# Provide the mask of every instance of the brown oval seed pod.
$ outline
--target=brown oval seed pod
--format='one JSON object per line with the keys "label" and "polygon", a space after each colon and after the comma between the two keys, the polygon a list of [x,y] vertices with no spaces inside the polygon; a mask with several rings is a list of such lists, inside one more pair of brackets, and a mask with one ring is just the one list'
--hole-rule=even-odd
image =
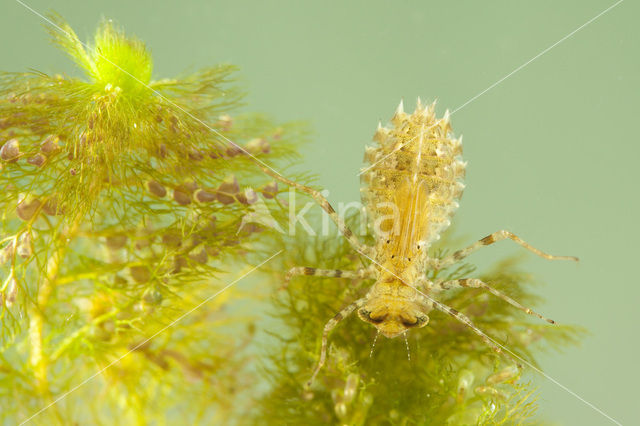
{"label": "brown oval seed pod", "polygon": [[195,193],[194,196],[195,200],[200,203],[208,203],[212,202],[216,200],[216,194],[202,189],[198,189]]}
{"label": "brown oval seed pod", "polygon": [[46,200],[43,206],[43,210],[47,215],[54,216],[61,215],[64,213],[62,207],[59,206],[57,198],[53,197]]}
{"label": "brown oval seed pod", "polygon": [[15,162],[20,155],[21,154],[19,146],[19,142],[17,138],[12,138],[7,141],[0,149],[0,158],[4,161],[11,162]]}
{"label": "brown oval seed pod", "polygon": [[165,187],[158,182],[154,180],[153,180],[146,182],[146,187],[148,191],[148,192],[157,197],[162,198],[166,196],[167,192]]}
{"label": "brown oval seed pod", "polygon": [[117,250],[123,248],[126,244],[128,239],[126,235],[112,235],[114,236],[110,236],[106,237],[106,244],[109,249],[113,250]]}
{"label": "brown oval seed pod", "polygon": [[41,203],[37,198],[29,202],[25,200],[19,203],[16,208],[16,212],[19,218],[25,221],[28,221],[32,219],[40,207]]}
{"label": "brown oval seed pod", "polygon": [[184,205],[182,206],[189,205],[191,202],[191,198],[189,194],[178,188],[173,189],[173,199],[180,205]]}
{"label": "brown oval seed pod", "polygon": [[39,168],[43,166],[46,160],[45,156],[39,153],[27,159],[27,162]]}
{"label": "brown oval seed pod", "polygon": [[273,181],[262,188],[262,194],[265,198],[269,199],[273,199],[278,192],[278,186],[277,182]]}
{"label": "brown oval seed pod", "polygon": [[52,135],[50,135],[43,141],[40,147],[40,150],[43,154],[48,155],[52,154],[60,150],[59,141],[59,137]]}
{"label": "brown oval seed pod", "polygon": [[144,283],[149,281],[151,277],[151,273],[149,269],[145,266],[131,266],[129,270],[131,277],[138,283]]}
{"label": "brown oval seed pod", "polygon": [[190,254],[189,256],[192,260],[201,264],[206,264],[208,260],[208,256],[205,248],[203,246],[199,252]]}

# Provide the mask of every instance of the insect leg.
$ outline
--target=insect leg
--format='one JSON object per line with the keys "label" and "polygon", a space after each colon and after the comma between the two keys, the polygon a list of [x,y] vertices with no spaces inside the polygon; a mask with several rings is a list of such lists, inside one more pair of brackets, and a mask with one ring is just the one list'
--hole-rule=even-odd
{"label": "insect leg", "polygon": [[446,290],[452,288],[481,288],[486,290],[515,307],[528,314],[533,315],[550,323],[555,325],[555,321],[547,318],[529,308],[526,307],[505,294],[478,279],[460,279],[456,280],[439,282],[435,282],[435,288],[441,290]]}
{"label": "insect leg", "polygon": [[324,365],[326,360],[327,347],[328,343],[328,334],[336,327],[338,323],[364,304],[366,300],[365,298],[361,298],[344,308],[328,321],[324,327],[322,338],[320,357],[317,365],[313,372],[312,376],[306,384],[307,387],[310,387],[318,373]]}
{"label": "insect leg", "polygon": [[285,277],[284,287],[286,287],[293,276],[303,275],[339,278],[349,278],[353,279],[362,278],[369,278],[374,276],[372,268],[362,268],[355,271],[347,271],[335,269],[321,269],[309,267],[305,267],[297,266],[299,267],[294,267],[289,270]]}
{"label": "insect leg", "polygon": [[340,231],[349,242],[357,251],[366,253],[371,255],[371,248],[361,243],[355,235],[340,217],[325,197],[318,191],[312,188],[290,180],[266,167],[261,166],[262,170],[268,175],[287,185],[295,188],[311,196],[327,213],[335,224],[336,224]]}
{"label": "insect leg", "polygon": [[475,251],[484,246],[490,245],[499,241],[506,239],[510,239],[530,251],[539,256],[549,260],[571,260],[578,261],[578,257],[568,256],[556,256],[548,254],[532,246],[514,234],[508,231],[502,230],[489,235],[466,248],[458,251],[447,257],[436,261],[436,265],[439,269],[450,265],[466,257]]}
{"label": "insect leg", "polygon": [[437,309],[448,314],[469,327],[476,334],[482,339],[484,343],[491,347],[497,354],[503,354],[512,361],[520,368],[523,366],[507,352],[503,352],[501,347],[497,344],[475,325],[467,316],[448,306],[436,301],[431,298],[424,298],[426,303],[430,303]]}
{"label": "insect leg", "polygon": [[422,275],[411,285],[410,286],[421,292],[427,292],[431,291],[431,290],[433,283],[426,278],[426,276]]}

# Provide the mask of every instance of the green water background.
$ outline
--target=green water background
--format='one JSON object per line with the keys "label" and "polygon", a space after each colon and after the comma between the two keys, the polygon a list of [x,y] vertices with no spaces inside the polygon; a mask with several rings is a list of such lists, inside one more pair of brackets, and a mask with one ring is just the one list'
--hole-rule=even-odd
{"label": "green water background", "polygon": [[[458,232],[471,241],[503,228],[515,232],[536,246],[554,253],[580,256],[581,264],[553,263],[529,256],[526,266],[547,284],[538,291],[548,299],[539,310],[559,322],[583,325],[592,333],[579,347],[541,356],[544,372],[624,424],[640,423],[637,401],[640,380],[638,330],[640,291],[638,272],[640,202],[638,196],[640,149],[636,130],[640,89],[639,6],[627,0],[457,111],[452,118],[455,133],[464,135],[465,158],[468,162],[467,187],[455,220]],[[269,112],[280,120],[308,120],[314,132],[311,142],[301,150],[306,160],[299,169],[315,172],[335,203],[359,199],[358,176],[364,145],[369,142],[378,120],[388,121],[401,97],[409,110],[417,97],[439,100],[438,113],[456,109],[615,3],[611,1],[454,1],[246,2],[192,1],[26,1],[39,13],[53,9],[63,15],[83,39],[89,38],[101,16],[112,18],[149,44],[155,60],[155,77],[171,77],[182,71],[227,61],[241,67],[242,82],[249,88],[249,109]],[[67,58],[48,44],[40,18],[13,0],[3,0],[0,10],[0,69],[76,73]],[[539,376],[541,417],[569,425],[613,424],[548,379]],[[506,255],[523,251],[514,244],[505,242],[474,255],[471,260],[481,268]]]}

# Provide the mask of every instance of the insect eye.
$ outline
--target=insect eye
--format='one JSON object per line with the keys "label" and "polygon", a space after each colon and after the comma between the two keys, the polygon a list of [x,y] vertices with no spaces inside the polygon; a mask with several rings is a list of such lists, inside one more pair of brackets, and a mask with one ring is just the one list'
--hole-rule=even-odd
{"label": "insect eye", "polygon": [[379,316],[371,316],[371,311],[369,311],[364,309],[360,311],[359,312],[360,316],[367,321],[372,323],[374,324],[378,324],[383,322],[387,316],[386,314]]}
{"label": "insect eye", "polygon": [[401,318],[401,323],[406,327],[412,327],[417,325],[419,321],[417,317],[412,320],[404,318]]}
{"label": "insect eye", "polygon": [[371,317],[369,314],[368,317],[369,321],[375,324],[377,324],[381,323],[385,320],[386,316],[387,315],[385,315],[378,317]]}
{"label": "insect eye", "polygon": [[417,325],[421,326],[427,323],[428,323],[429,319],[428,316],[420,316],[416,318],[417,322]]}

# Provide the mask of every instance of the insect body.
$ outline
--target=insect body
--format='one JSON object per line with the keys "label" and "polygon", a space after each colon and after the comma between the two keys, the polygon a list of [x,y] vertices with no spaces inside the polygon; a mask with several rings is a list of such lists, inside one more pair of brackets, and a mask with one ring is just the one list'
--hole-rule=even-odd
{"label": "insect body", "polygon": [[405,114],[400,104],[391,121],[393,127],[388,129],[379,125],[374,138],[376,145],[366,149],[365,161],[371,164],[361,173],[362,187],[362,197],[372,226],[377,237],[377,242],[374,248],[377,282],[368,294],[366,303],[358,312],[360,318],[377,326],[381,333],[388,337],[395,337],[409,328],[426,325],[428,320],[426,314],[432,307],[419,292],[404,283],[416,283],[424,276],[428,265],[427,251],[431,243],[439,238],[440,232],[448,226],[450,217],[458,205],[457,201],[464,187],[462,181],[465,166],[460,157],[462,152],[461,139],[451,139],[448,112],[441,121],[435,118],[435,103],[424,109],[418,100],[418,106],[412,115]]}
{"label": "insect body", "polygon": [[461,140],[452,137],[448,111],[441,120],[435,117],[435,103],[424,108],[418,99],[417,109],[411,114],[404,113],[402,101],[391,121],[391,129],[379,125],[374,137],[375,146],[367,148],[364,160],[369,164],[362,172],[362,197],[377,241],[373,247],[364,246],[346,226],[323,196],[313,189],[291,182],[287,183],[309,194],[320,203],[355,249],[372,262],[370,266],[356,271],[329,270],[305,267],[293,267],[287,275],[287,280],[296,275],[313,275],[352,278],[370,278],[376,280],[366,295],[346,307],[327,323],[324,329],[319,362],[309,383],[313,380],[325,362],[329,332],[343,319],[355,311],[361,319],[372,324],[385,336],[391,338],[404,334],[408,329],[423,327],[428,323],[430,310],[436,309],[445,312],[471,328],[480,338],[497,352],[501,352],[501,348],[479,329],[463,314],[437,301],[434,297],[438,292],[453,288],[483,288],[523,311],[554,323],[478,279],[470,278],[448,281],[427,279],[426,272],[430,269],[441,269],[456,263],[479,248],[504,239],[510,239],[536,254],[547,259],[578,259],[573,257],[549,255],[535,248],[508,231],[498,231],[445,258],[431,258],[428,254],[429,246],[450,223],[450,218],[458,205],[457,201],[462,194],[465,165],[461,158],[462,151]]}

